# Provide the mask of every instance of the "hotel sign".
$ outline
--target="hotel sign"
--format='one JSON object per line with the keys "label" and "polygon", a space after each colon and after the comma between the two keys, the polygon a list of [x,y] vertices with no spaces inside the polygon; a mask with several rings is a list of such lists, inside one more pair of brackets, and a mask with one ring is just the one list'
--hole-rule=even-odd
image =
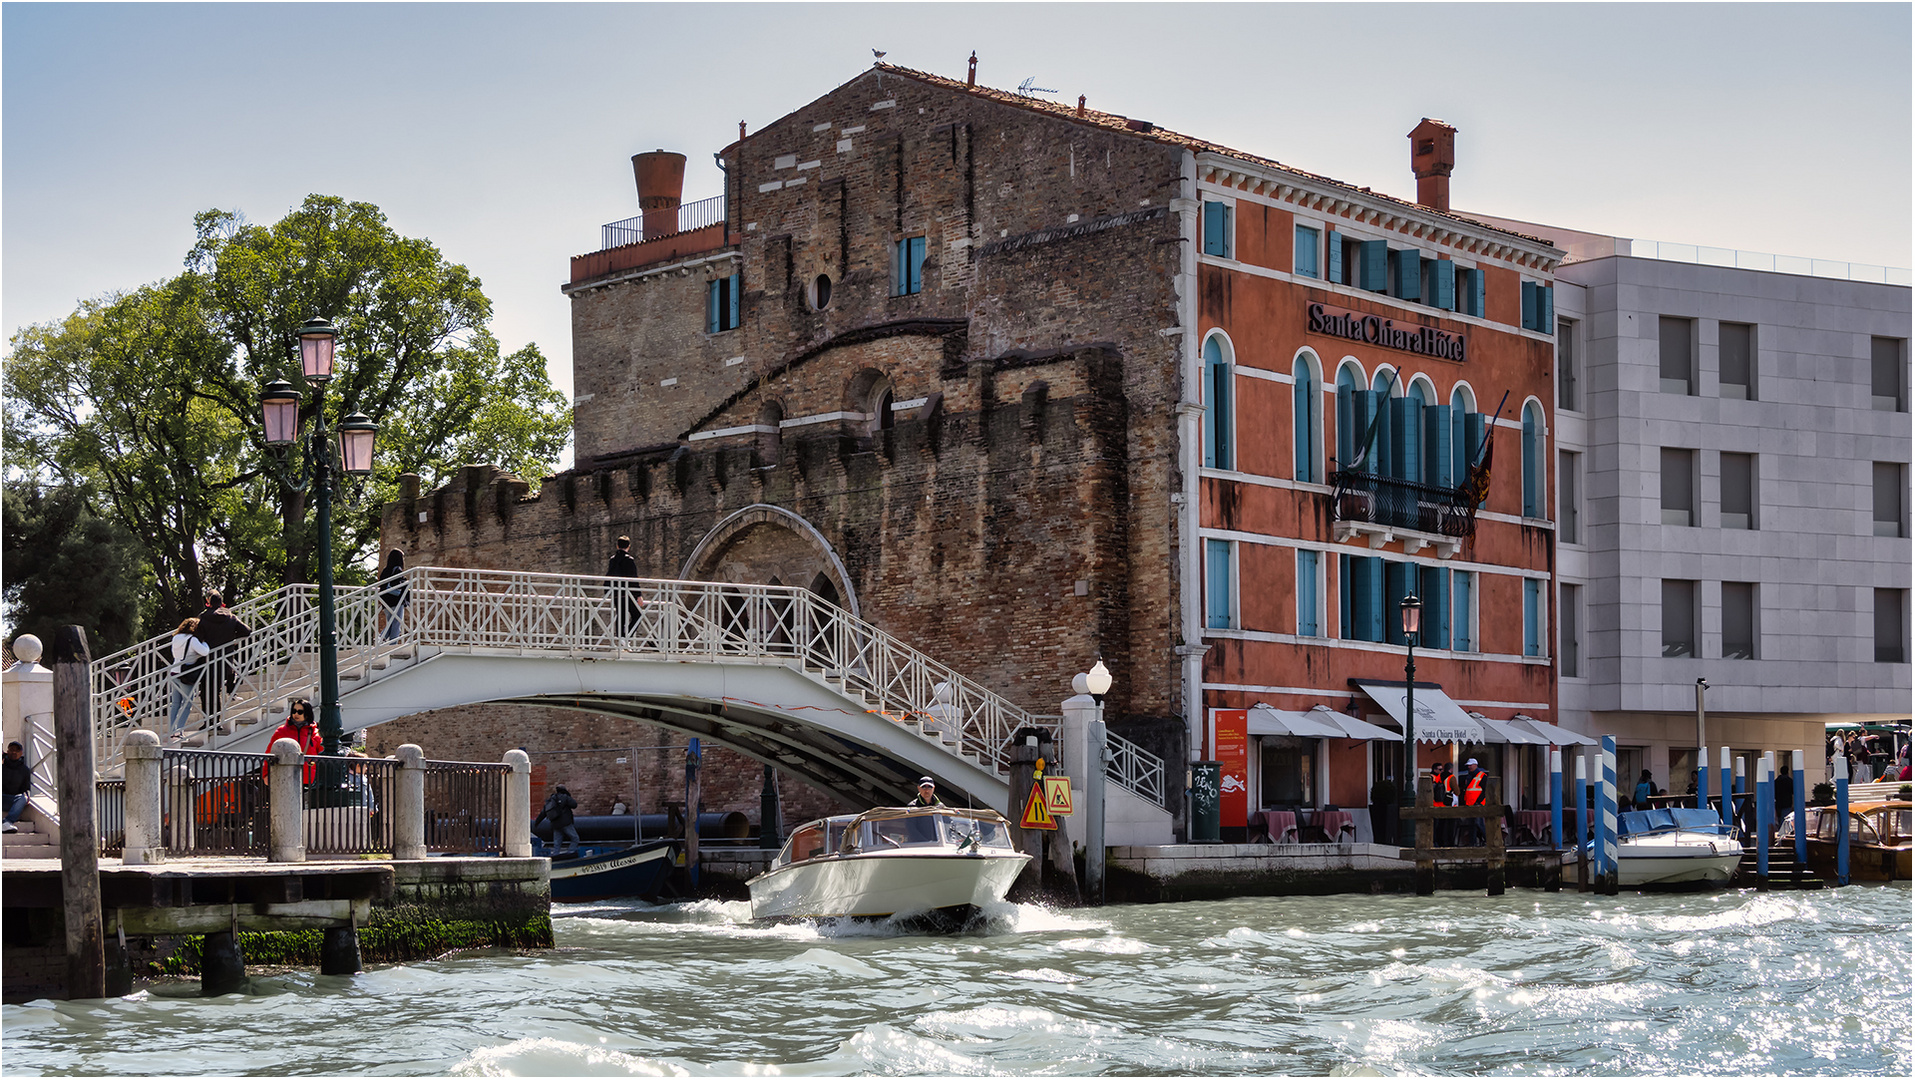
{"label": "hotel sign", "polygon": [[1403,324],[1383,317],[1313,303],[1308,306],[1308,328],[1309,332],[1462,363],[1467,359],[1465,335],[1420,324]]}

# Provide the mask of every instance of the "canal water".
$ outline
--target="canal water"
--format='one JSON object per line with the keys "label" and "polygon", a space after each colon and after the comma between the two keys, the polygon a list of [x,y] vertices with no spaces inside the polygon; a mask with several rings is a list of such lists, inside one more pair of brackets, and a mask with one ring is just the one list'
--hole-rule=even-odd
{"label": "canal water", "polygon": [[0,1069],[18,1074],[909,1075],[1822,1074],[1911,1076],[1911,892],[1905,885],[1804,893],[1733,891],[1607,898],[1517,890],[1505,896],[1266,898],[1066,911],[1005,904],[980,932],[936,938],[874,925],[756,927],[741,903],[579,905],[555,908],[556,949],[536,956],[473,952],[337,978],[302,972],[255,975],[251,994],[200,1000],[195,982],[150,984],[126,999],[4,1006]]}

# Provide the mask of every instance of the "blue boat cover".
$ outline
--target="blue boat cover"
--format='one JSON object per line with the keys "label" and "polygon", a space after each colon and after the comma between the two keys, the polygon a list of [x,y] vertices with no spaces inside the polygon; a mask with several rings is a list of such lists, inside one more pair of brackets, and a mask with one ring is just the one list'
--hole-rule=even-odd
{"label": "blue boat cover", "polygon": [[1627,812],[1619,815],[1618,832],[1623,836],[1680,829],[1720,834],[1725,832],[1722,822],[1714,811],[1692,807],[1671,807]]}

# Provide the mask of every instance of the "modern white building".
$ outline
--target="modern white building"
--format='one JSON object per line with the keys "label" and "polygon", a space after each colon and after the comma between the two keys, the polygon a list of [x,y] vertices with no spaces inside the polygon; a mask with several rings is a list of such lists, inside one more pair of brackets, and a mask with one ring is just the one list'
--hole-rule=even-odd
{"label": "modern white building", "polygon": [[1618,736],[1620,776],[1628,787],[1645,767],[1664,788],[1686,791],[1697,748],[1697,680],[1706,680],[1706,742],[1714,766],[1725,743],[1750,771],[1763,751],[1805,750],[1810,774],[1822,779],[1825,722],[1910,717],[1910,291],[1908,271],[1655,244],[1492,218],[1492,223],[1551,240],[1570,253],[1559,270],[1555,492],[1559,589],[1556,624],[1562,723],[1577,731]]}

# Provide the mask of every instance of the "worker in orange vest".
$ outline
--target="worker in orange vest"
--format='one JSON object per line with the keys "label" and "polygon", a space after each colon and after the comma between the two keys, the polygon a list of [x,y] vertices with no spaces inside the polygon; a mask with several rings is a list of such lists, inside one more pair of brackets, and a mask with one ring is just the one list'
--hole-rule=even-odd
{"label": "worker in orange vest", "polygon": [[[1432,768],[1433,792],[1433,805],[1440,807],[1457,806],[1455,782],[1449,762],[1438,762]],[[1435,823],[1434,842],[1439,846],[1455,846],[1455,819],[1438,819]]]}
{"label": "worker in orange vest", "polygon": [[[1472,758],[1466,762],[1462,780],[1462,805],[1471,807],[1484,805],[1486,799],[1485,785],[1488,774],[1478,766],[1477,760]],[[1482,819],[1463,819],[1464,846],[1481,846],[1485,841],[1485,832]]]}

